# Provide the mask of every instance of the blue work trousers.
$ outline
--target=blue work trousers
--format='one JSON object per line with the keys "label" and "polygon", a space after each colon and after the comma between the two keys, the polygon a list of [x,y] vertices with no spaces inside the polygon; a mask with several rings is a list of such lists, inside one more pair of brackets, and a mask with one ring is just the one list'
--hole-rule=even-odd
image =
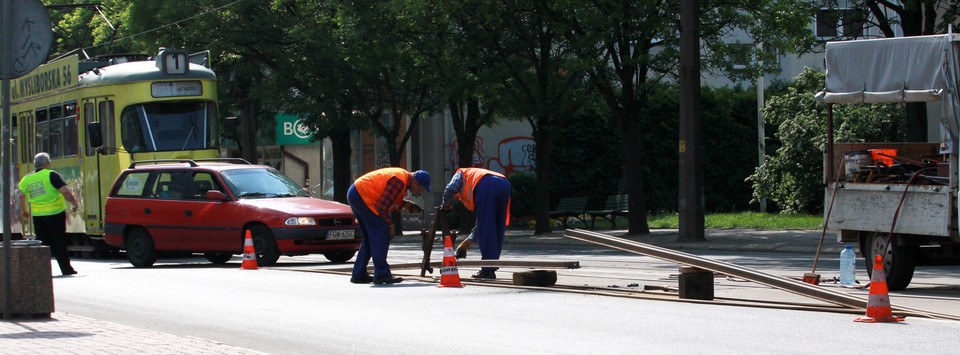
{"label": "blue work trousers", "polygon": [[362,238],[361,245],[357,254],[352,275],[356,279],[367,275],[367,267],[372,257],[375,271],[373,277],[377,279],[387,279],[393,277],[386,259],[390,241],[390,230],[389,225],[383,218],[372,211],[364,202],[354,185],[351,185],[348,191],[348,202],[360,227]]}
{"label": "blue work trousers", "polygon": [[[476,226],[473,232],[473,239],[479,246],[482,260],[499,260],[504,241],[507,214],[511,193],[511,186],[508,180],[494,175],[485,175],[476,185],[474,192],[476,220]],[[494,267],[484,267],[483,270],[494,271],[498,269]]]}

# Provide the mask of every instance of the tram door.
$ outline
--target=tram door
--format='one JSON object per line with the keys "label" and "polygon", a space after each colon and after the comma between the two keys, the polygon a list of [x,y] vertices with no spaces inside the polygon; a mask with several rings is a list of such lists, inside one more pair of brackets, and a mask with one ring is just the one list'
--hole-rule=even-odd
{"label": "tram door", "polygon": [[[115,156],[117,152],[115,129],[114,101],[109,97],[93,97],[81,99],[83,120],[84,138],[84,157],[82,165],[83,173],[84,216],[87,233],[91,235],[103,235],[103,210],[106,197],[115,179],[119,172]],[[103,144],[100,149],[90,146],[89,135],[86,131],[88,124],[93,122],[100,122],[102,131]]]}

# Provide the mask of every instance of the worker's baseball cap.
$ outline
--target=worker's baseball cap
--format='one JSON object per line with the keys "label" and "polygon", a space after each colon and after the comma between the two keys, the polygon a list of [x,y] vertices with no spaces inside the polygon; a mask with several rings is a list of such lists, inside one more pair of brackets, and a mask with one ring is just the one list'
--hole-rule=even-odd
{"label": "worker's baseball cap", "polygon": [[420,185],[424,187],[427,192],[432,192],[430,186],[431,177],[427,171],[419,170],[413,173],[414,177]]}

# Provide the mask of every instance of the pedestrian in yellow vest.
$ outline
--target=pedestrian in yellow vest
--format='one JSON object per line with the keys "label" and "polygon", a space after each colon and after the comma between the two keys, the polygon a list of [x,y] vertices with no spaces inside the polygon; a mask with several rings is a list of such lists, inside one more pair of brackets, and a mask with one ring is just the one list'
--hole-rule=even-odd
{"label": "pedestrian in yellow vest", "polygon": [[[362,242],[357,254],[351,279],[351,283],[394,284],[402,281],[401,277],[393,277],[386,260],[390,239],[390,211],[405,209],[414,213],[421,208],[409,200],[402,199],[408,190],[417,196],[424,191],[430,192],[430,174],[421,170],[410,172],[401,168],[383,168],[368,173],[358,178],[348,191],[348,201],[360,227],[362,238]],[[372,257],[375,270],[372,278],[367,271],[367,267]]]}
{"label": "pedestrian in yellow vest", "polygon": [[[479,244],[482,260],[499,260],[503,246],[506,226],[509,225],[509,210],[511,191],[511,185],[504,175],[490,170],[479,168],[462,168],[457,170],[443,192],[441,204],[444,208],[450,208],[454,197],[460,200],[467,209],[476,213],[476,224],[470,235],[459,244],[456,251],[456,259],[465,258],[467,251],[475,242]],[[483,279],[495,279],[496,267],[484,267],[472,278]]]}
{"label": "pedestrian in yellow vest", "polygon": [[[36,171],[25,176],[19,183],[19,189],[24,198],[20,198],[21,210],[21,215],[25,221],[33,216],[33,225],[36,236],[43,244],[49,246],[59,265],[62,275],[72,275],[77,273],[71,266],[66,244],[66,202],[71,202],[73,212],[79,207],[77,201],[69,190],[66,183],[58,173],[50,169],[51,163],[49,155],[45,152],[37,153],[34,159]],[[29,201],[30,209],[26,207]]]}

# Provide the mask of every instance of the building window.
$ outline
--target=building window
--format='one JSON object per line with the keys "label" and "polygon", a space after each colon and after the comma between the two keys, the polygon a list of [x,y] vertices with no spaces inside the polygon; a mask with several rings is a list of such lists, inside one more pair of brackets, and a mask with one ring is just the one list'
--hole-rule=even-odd
{"label": "building window", "polygon": [[822,9],[817,13],[816,20],[816,34],[818,38],[822,40],[845,39],[854,39],[863,37],[863,31],[866,21],[866,14],[858,10],[848,9]]}

